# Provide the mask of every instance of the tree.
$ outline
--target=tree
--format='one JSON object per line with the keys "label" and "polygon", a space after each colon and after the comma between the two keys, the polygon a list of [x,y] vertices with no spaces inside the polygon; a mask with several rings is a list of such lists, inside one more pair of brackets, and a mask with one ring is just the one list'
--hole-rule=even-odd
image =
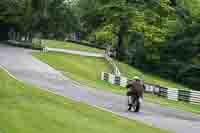
{"label": "tree", "polygon": [[65,34],[72,31],[73,30],[75,30],[75,24],[77,23],[76,18],[71,10],[71,9],[65,2],[65,0],[14,0],[10,1],[6,0],[1,0],[0,3],[0,9],[1,13],[0,17],[0,21],[16,25],[17,28],[18,26],[18,31],[22,33],[32,32],[33,34],[37,34],[38,32],[42,33],[47,38],[49,33],[58,34],[62,33],[64,39]]}
{"label": "tree", "polygon": [[125,46],[127,42],[128,38],[128,18],[125,16],[121,16],[120,19],[120,24],[119,31],[117,33],[117,38],[118,40],[116,48],[116,53],[117,51],[116,58],[120,60],[121,60],[121,61],[126,59],[126,48]]}
{"label": "tree", "polygon": [[178,33],[168,41],[165,43],[164,47],[160,50],[161,75],[166,72],[170,72],[171,73],[167,73],[167,76],[177,81],[187,85],[194,89],[198,89],[198,88],[200,81],[199,79],[200,75],[199,71],[200,69],[200,60],[199,56],[200,50],[200,42],[199,44],[200,38],[200,24],[195,24],[187,28],[182,32]]}

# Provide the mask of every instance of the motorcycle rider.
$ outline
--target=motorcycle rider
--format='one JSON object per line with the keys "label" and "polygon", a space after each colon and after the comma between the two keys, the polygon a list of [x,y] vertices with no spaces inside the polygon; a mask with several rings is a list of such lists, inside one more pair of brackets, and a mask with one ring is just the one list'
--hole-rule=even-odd
{"label": "motorcycle rider", "polygon": [[[128,107],[129,105],[128,109],[129,111],[135,106],[136,106],[134,111],[137,112],[139,112],[140,106],[140,102],[142,101],[138,101],[141,99],[139,98],[143,98],[143,95],[145,87],[143,82],[140,78],[136,76],[137,77],[132,78],[134,79],[127,82],[129,83],[127,84],[126,88],[128,88],[127,94],[128,98]],[[138,104],[136,105],[134,105],[135,101],[136,99],[138,102]]]}

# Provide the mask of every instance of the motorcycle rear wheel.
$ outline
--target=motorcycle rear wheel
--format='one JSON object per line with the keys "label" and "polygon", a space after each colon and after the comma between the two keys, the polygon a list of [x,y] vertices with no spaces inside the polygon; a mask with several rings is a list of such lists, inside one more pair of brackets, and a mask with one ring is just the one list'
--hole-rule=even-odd
{"label": "motorcycle rear wheel", "polygon": [[136,100],[135,109],[134,107],[134,112],[140,112],[140,108],[141,106],[139,100]]}

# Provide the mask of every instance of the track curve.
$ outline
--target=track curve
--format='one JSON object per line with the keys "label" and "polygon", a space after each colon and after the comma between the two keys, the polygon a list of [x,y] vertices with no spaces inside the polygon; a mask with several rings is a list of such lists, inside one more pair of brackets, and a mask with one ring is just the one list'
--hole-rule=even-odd
{"label": "track curve", "polygon": [[119,115],[130,119],[137,120],[152,126],[163,129],[178,133],[199,133],[200,129],[200,116],[190,113],[173,109],[161,107],[159,105],[148,103],[144,103],[142,108],[141,113],[136,114],[132,113],[126,111],[126,97],[114,94],[107,92],[101,90],[91,89],[87,87],[79,85],[63,76],[62,74],[46,64],[38,60],[31,55],[32,50],[27,50],[22,48],[18,48],[4,45],[0,45],[0,64],[19,80],[41,87],[46,90],[56,93],[56,94],[70,98],[76,101],[80,101],[88,104],[93,106],[97,106],[101,108],[105,109]]}

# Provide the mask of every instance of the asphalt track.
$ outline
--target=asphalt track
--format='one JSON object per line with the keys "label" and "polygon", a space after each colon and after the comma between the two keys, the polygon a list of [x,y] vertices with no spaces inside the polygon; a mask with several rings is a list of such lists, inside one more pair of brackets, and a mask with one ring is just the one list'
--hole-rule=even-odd
{"label": "asphalt track", "polygon": [[148,103],[144,103],[141,112],[136,114],[135,113],[127,112],[126,101],[126,97],[107,92],[100,90],[93,89],[77,84],[66,77],[65,78],[62,74],[46,64],[33,57],[31,54],[32,51],[30,50],[3,45],[0,44],[0,64],[19,80],[31,84],[38,86],[44,89],[65,97],[70,98],[76,101],[80,101],[88,104],[92,106],[97,106],[106,110],[127,118],[139,121],[155,127],[168,130],[177,133],[200,133],[200,116],[190,113],[169,108],[160,107],[159,105]]}

